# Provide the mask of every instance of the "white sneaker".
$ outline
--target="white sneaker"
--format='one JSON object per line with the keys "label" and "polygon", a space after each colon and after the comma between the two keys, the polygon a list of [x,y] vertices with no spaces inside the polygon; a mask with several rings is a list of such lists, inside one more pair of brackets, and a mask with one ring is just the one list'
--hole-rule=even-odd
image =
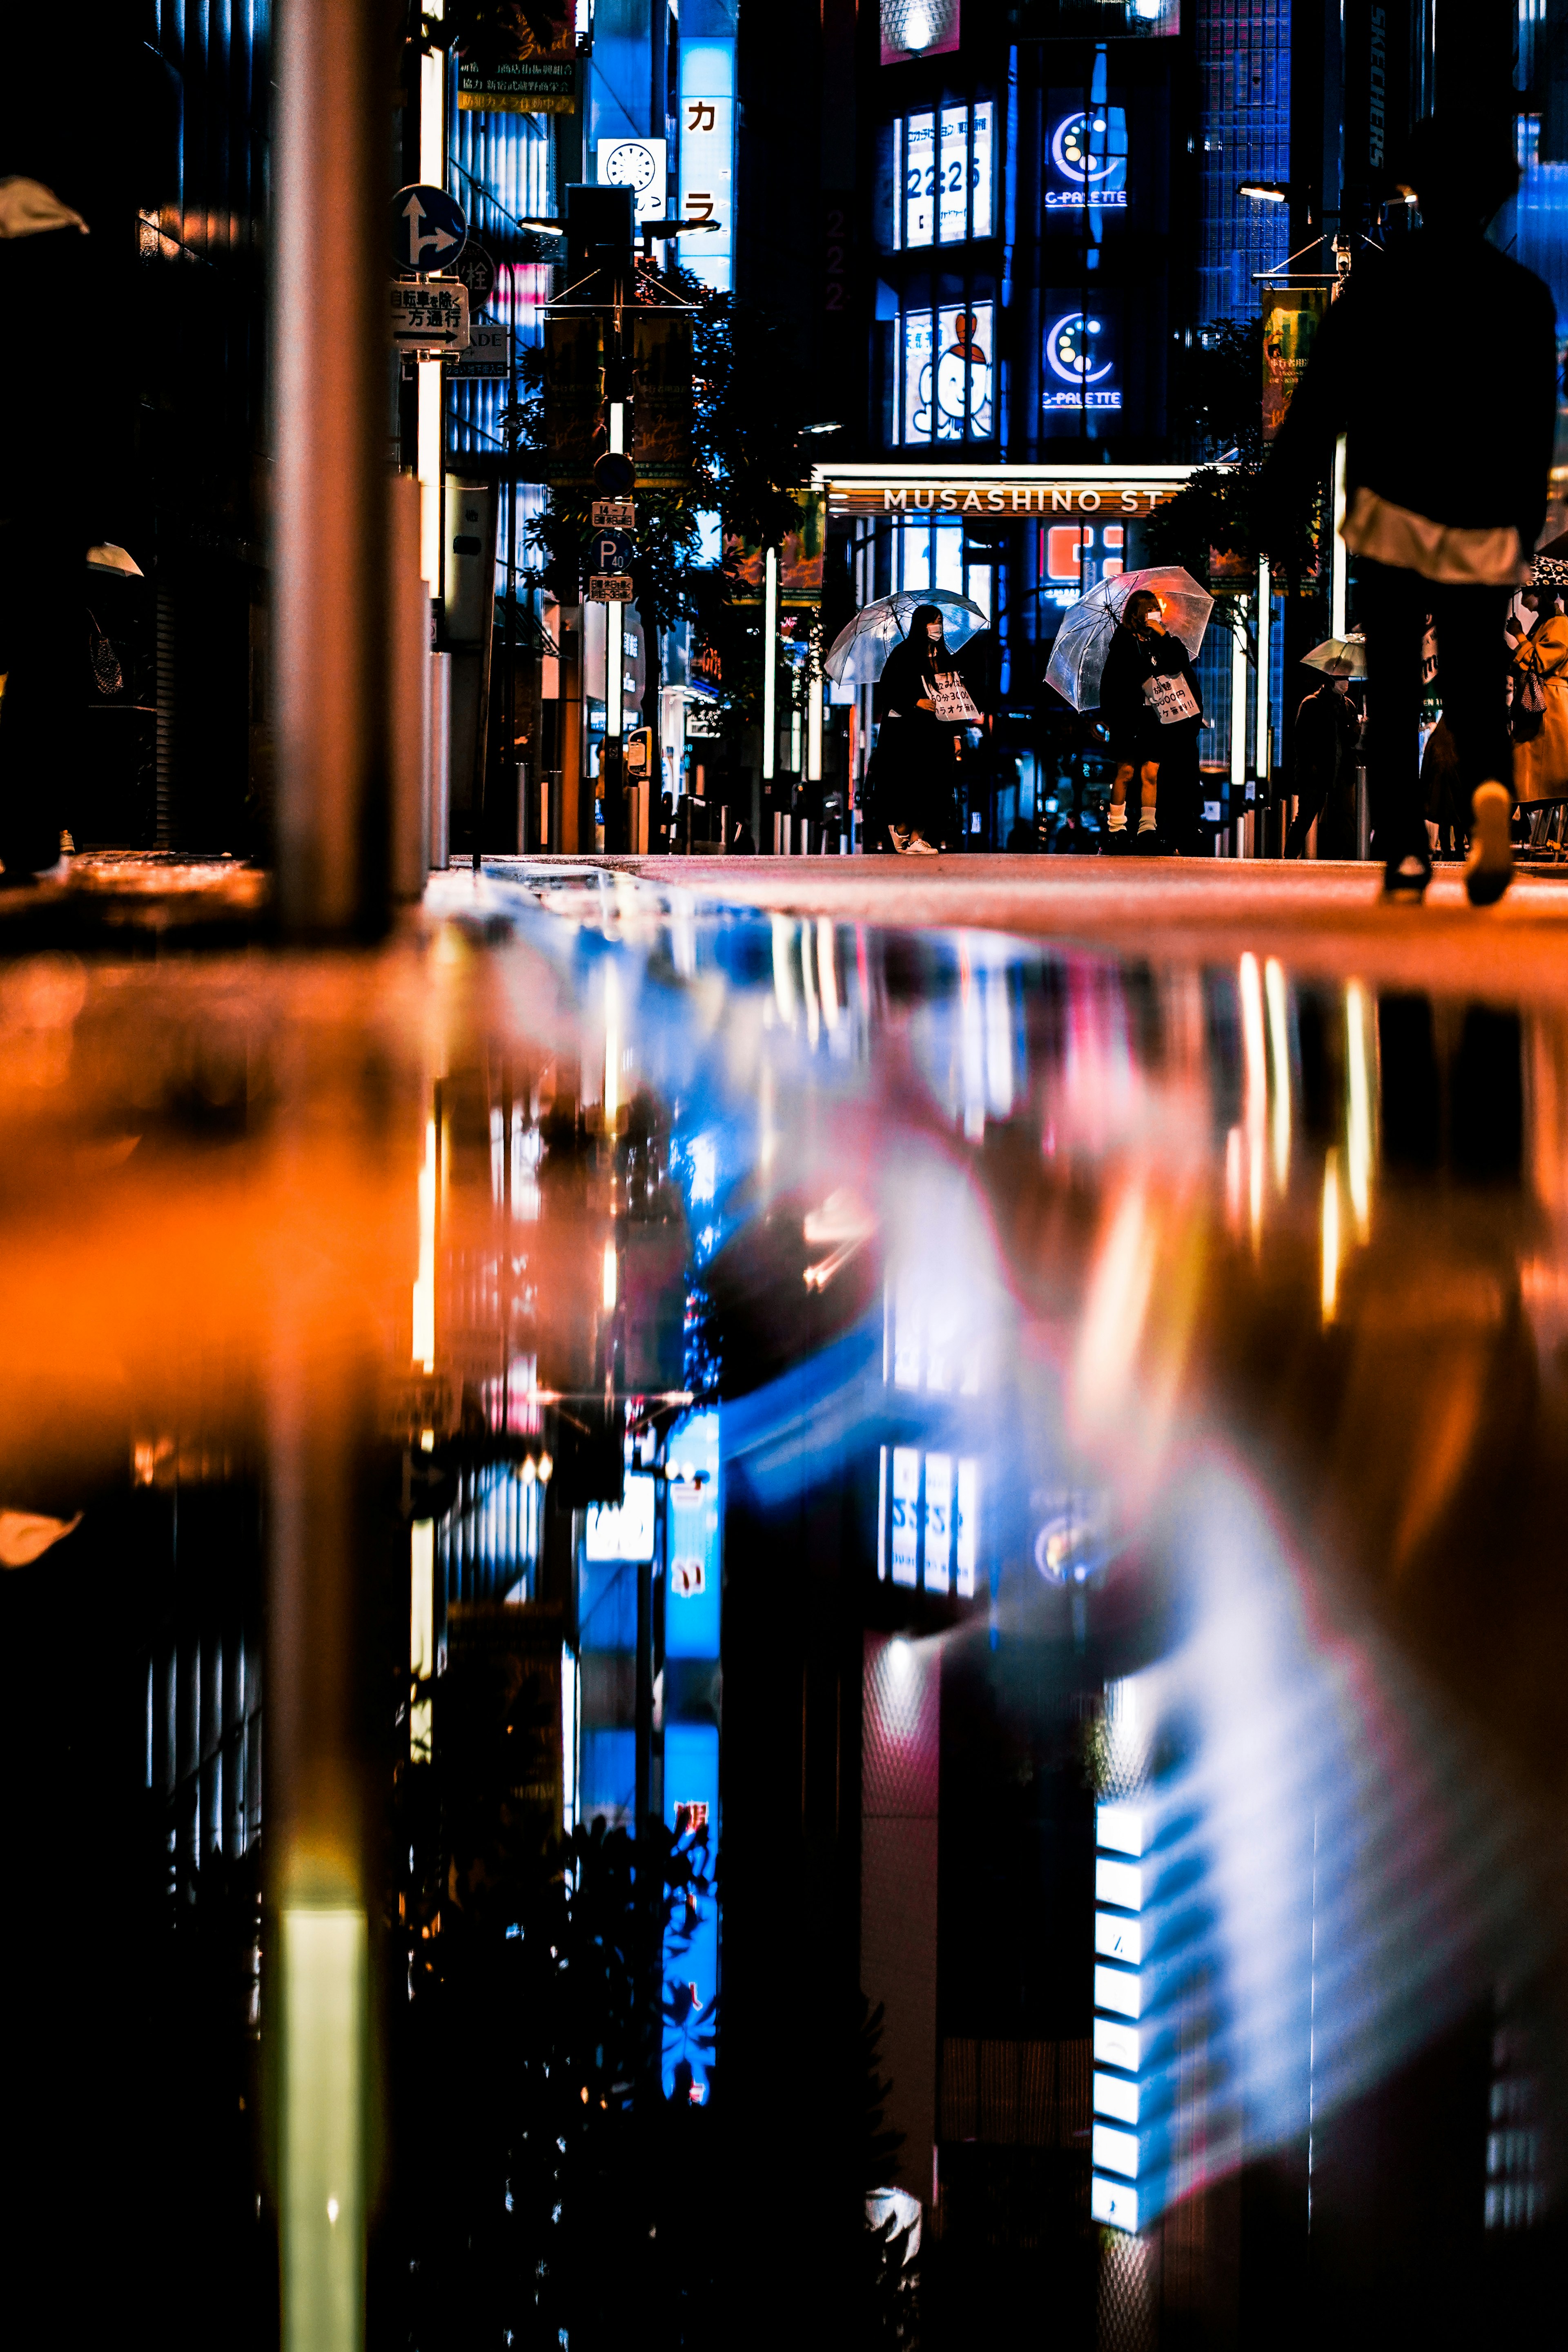
{"label": "white sneaker", "polygon": [[940,854],[936,848],[929,843],[917,832],[910,835],[907,845],[907,854],[934,856]]}
{"label": "white sneaker", "polygon": [[888,830],[889,839],[896,853],[904,854],[908,851],[910,836],[908,828],[897,824],[889,824]]}

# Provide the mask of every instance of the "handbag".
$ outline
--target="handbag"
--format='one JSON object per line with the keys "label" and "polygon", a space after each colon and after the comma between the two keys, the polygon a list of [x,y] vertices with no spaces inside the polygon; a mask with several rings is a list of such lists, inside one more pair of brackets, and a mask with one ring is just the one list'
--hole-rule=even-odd
{"label": "handbag", "polygon": [[1143,681],[1144,701],[1163,726],[1195,718],[1200,715],[1199,706],[1184,677],[1179,674],[1157,673]]}
{"label": "handbag", "polygon": [[942,724],[978,725],[981,716],[959,674],[952,670],[939,672],[934,681],[932,698],[935,718]]}
{"label": "handbag", "polygon": [[1549,670],[1532,646],[1520,661],[1521,681],[1515,690],[1510,715],[1510,730],[1515,742],[1533,741],[1542,731],[1547,703],[1547,682],[1562,677],[1568,656],[1564,656]]}
{"label": "handbag", "polygon": [[121,691],[123,686],[122,667],[115,649],[98,624],[89,608],[87,614],[89,625],[88,647],[89,664],[95,687],[100,695],[110,696]]}

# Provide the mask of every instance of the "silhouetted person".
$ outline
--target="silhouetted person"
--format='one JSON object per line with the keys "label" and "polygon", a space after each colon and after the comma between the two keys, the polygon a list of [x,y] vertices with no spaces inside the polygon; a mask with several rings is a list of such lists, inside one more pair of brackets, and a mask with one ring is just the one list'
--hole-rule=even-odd
{"label": "silhouetted person", "polygon": [[1356,854],[1353,752],[1360,735],[1360,718],[1348,698],[1349,667],[1336,665],[1328,671],[1323,684],[1302,699],[1298,710],[1293,742],[1293,776],[1299,808],[1289,830],[1284,853],[1287,857],[1302,857],[1311,824],[1319,823],[1318,851],[1319,856],[1353,858]]}
{"label": "silhouetted person", "polygon": [[1389,895],[1420,899],[1430,878],[1431,864],[1417,767],[1422,644],[1426,615],[1436,620],[1447,714],[1472,808],[1472,850],[1465,878],[1473,904],[1493,903],[1510,879],[1511,754],[1506,717],[1504,620],[1513,592],[1524,583],[1544,518],[1557,406],[1556,322],[1553,298],[1542,281],[1485,240],[1485,224],[1519,184],[1510,125],[1489,132],[1473,113],[1425,119],[1410,139],[1401,184],[1418,196],[1424,226],[1384,254],[1364,252],[1324,320],[1273,448],[1263,483],[1274,546],[1283,548],[1328,469],[1336,434],[1347,436],[1345,543],[1357,558],[1356,597],[1373,687],[1369,762],[1374,835]]}

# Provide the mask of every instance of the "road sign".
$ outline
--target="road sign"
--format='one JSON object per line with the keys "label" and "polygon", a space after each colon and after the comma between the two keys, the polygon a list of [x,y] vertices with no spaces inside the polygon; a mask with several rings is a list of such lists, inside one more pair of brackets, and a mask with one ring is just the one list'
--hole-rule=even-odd
{"label": "road sign", "polygon": [[629,570],[634,551],[632,541],[623,530],[602,530],[595,533],[587,545],[591,570],[605,573],[620,573]]}
{"label": "road sign", "polygon": [[393,318],[392,337],[395,348],[436,352],[465,351],[469,340],[467,289],[456,278],[393,282],[390,290]]}
{"label": "road sign", "polygon": [[631,494],[634,479],[634,468],[631,457],[623,451],[604,451],[594,462],[593,473],[595,490],[601,498],[620,498]]}
{"label": "road sign", "polygon": [[635,508],[632,499],[596,499],[592,502],[592,521],[595,530],[609,530],[631,531],[635,525]]}
{"label": "road sign", "polygon": [[404,188],[392,199],[392,256],[399,268],[420,272],[449,271],[462,251],[468,236],[467,219],[459,205],[443,189],[427,184],[415,184]]}
{"label": "road sign", "polygon": [[614,603],[630,604],[633,597],[633,584],[629,573],[592,575],[588,584],[588,601],[605,604]]}
{"label": "road sign", "polygon": [[450,267],[450,273],[459,278],[468,291],[470,318],[483,311],[490,300],[496,283],[496,266],[489,253],[471,237],[464,247],[459,259]]}
{"label": "road sign", "polygon": [[510,331],[506,326],[490,320],[474,320],[470,316],[468,347],[447,362],[447,373],[459,381],[507,381],[510,373],[509,346]]}

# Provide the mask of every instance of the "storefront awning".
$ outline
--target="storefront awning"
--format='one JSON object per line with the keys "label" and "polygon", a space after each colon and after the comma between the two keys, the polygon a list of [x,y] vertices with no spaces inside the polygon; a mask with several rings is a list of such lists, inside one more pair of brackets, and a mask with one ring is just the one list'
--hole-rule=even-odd
{"label": "storefront awning", "polygon": [[812,488],[826,494],[830,517],[1005,521],[1026,517],[1142,518],[1182,487],[1196,468],[1189,464],[1151,464],[1132,467],[1087,464],[1079,466],[949,465],[939,461],[930,464],[822,464],[813,468]]}

